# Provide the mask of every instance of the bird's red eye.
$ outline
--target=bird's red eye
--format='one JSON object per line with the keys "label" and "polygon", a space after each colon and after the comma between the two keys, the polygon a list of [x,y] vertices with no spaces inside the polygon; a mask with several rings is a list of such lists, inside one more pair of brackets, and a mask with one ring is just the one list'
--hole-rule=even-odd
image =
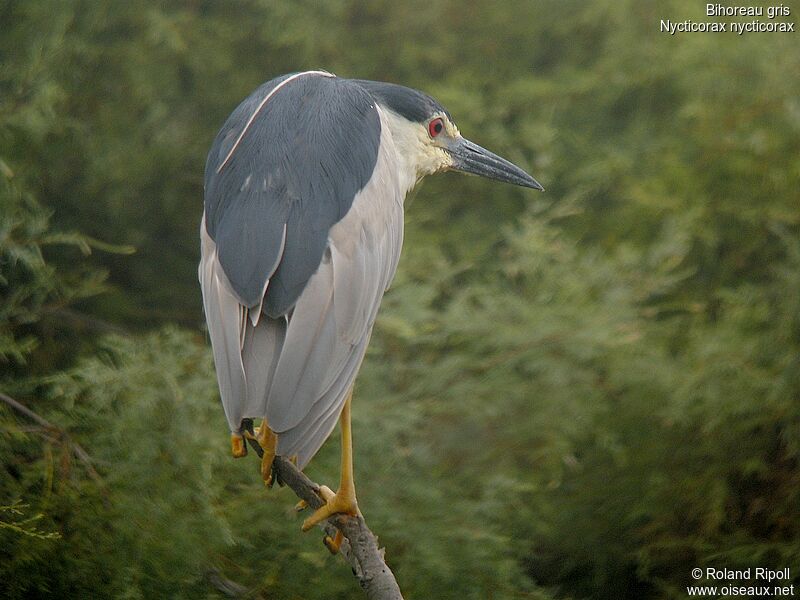
{"label": "bird's red eye", "polygon": [[444,129],[443,118],[435,118],[429,122],[428,128],[430,136],[433,138],[437,137]]}

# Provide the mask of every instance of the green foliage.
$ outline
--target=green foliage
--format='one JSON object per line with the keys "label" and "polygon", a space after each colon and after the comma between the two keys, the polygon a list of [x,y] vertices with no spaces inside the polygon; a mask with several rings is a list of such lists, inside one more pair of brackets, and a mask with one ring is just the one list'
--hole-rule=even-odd
{"label": "green foliage", "polygon": [[41,513],[33,516],[25,518],[25,509],[29,509],[29,505],[24,505],[17,501],[11,505],[7,506],[0,506],[0,515],[8,518],[0,521],[0,529],[6,529],[21,535],[35,538],[40,540],[55,539],[61,536],[55,532],[45,532],[36,528],[36,521],[40,520],[43,516]]}
{"label": "green foliage", "polygon": [[[453,174],[428,180],[407,209],[406,245],[398,277],[386,297],[354,397],[354,431],[359,502],[410,598],[683,598],[692,567],[790,567],[796,581],[800,566],[800,155],[800,50],[792,34],[659,34],[659,19],[704,20],[703,4],[682,0],[663,2],[547,0],[485,4],[332,0],[313,4],[271,1],[101,4],[69,1],[0,2],[0,360],[0,385],[65,431],[44,430],[0,407],[0,595],[7,597],[220,597],[208,574],[219,573],[269,598],[358,598],[349,570],[320,546],[318,535],[301,535],[288,490],[262,490],[254,459],[231,460],[201,317],[195,270],[205,151],[229,111],[260,82],[285,71],[323,67],[339,74],[401,82],[429,91],[450,108],[465,135],[528,168],[548,189],[546,196]],[[308,467],[311,478],[330,484],[338,477],[338,444],[332,440]],[[88,449],[100,481],[74,455],[73,441]],[[134,330],[133,335],[97,336],[110,330]]]}
{"label": "green foliage", "polygon": [[51,369],[54,361],[68,362],[70,358],[64,355],[66,338],[76,336],[62,321],[66,315],[78,320],[80,316],[69,311],[67,306],[104,291],[105,274],[87,265],[79,264],[69,269],[57,270],[45,258],[45,253],[53,247],[74,249],[85,255],[89,255],[93,246],[112,251],[127,251],[75,233],[55,233],[50,228],[48,214],[35,199],[16,184],[11,175],[0,182],[0,333],[0,381],[11,386],[10,375],[20,375],[22,367],[30,374]]}

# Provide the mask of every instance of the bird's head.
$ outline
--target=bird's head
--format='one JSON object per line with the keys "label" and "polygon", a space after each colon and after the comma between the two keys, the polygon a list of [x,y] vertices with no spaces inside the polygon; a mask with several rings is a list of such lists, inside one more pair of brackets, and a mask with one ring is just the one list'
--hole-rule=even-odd
{"label": "bird's head", "polygon": [[462,136],[447,110],[431,97],[419,91],[399,85],[369,81],[359,81],[374,97],[385,113],[394,139],[407,163],[406,168],[415,175],[417,180],[427,175],[445,171],[456,171],[480,176],[542,191],[542,186],[531,176],[513,163],[470,141]]}

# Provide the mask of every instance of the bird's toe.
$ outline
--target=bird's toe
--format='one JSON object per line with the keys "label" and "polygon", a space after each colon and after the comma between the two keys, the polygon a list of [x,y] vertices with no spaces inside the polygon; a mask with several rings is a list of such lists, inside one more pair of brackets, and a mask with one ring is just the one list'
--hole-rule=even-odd
{"label": "bird's toe", "polygon": [[268,426],[265,421],[255,432],[254,438],[263,450],[260,469],[262,477],[267,487],[272,487],[275,479],[273,472],[273,463],[276,455],[277,441],[277,435]]}
{"label": "bird's toe", "polygon": [[303,522],[302,531],[307,531],[318,524],[337,514],[345,514],[354,516],[359,514],[358,504],[355,495],[354,490],[341,490],[334,494],[330,489],[325,486],[320,486],[320,490],[319,494],[327,503],[318,509]]}

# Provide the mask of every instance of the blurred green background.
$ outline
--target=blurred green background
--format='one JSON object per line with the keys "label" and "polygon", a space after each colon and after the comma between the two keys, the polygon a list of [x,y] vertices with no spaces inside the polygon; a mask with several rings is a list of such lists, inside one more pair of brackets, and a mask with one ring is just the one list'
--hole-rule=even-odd
{"label": "blurred green background", "polygon": [[[328,555],[318,533],[302,534],[290,490],[262,488],[255,459],[232,460],[205,331],[196,274],[205,154],[228,113],[259,84],[283,72],[322,67],[343,76],[392,81],[425,90],[448,107],[464,135],[527,168],[547,189],[545,195],[458,175],[431,177],[408,206],[404,255],[393,287],[385,298],[354,400],[355,467],[361,506],[408,598],[685,599],[691,568],[790,568],[794,584],[800,584],[800,51],[797,34],[659,34],[660,19],[708,21],[698,0],[547,0],[498,2],[339,0],[289,2],[0,0],[0,388],[58,426],[45,428],[0,404],[0,593],[3,598],[223,598],[222,583],[248,589],[243,598],[340,599],[362,597],[345,562]],[[334,436],[306,471],[316,480],[333,484],[338,478],[338,436]],[[75,442],[90,454],[92,469],[72,453]]]}

